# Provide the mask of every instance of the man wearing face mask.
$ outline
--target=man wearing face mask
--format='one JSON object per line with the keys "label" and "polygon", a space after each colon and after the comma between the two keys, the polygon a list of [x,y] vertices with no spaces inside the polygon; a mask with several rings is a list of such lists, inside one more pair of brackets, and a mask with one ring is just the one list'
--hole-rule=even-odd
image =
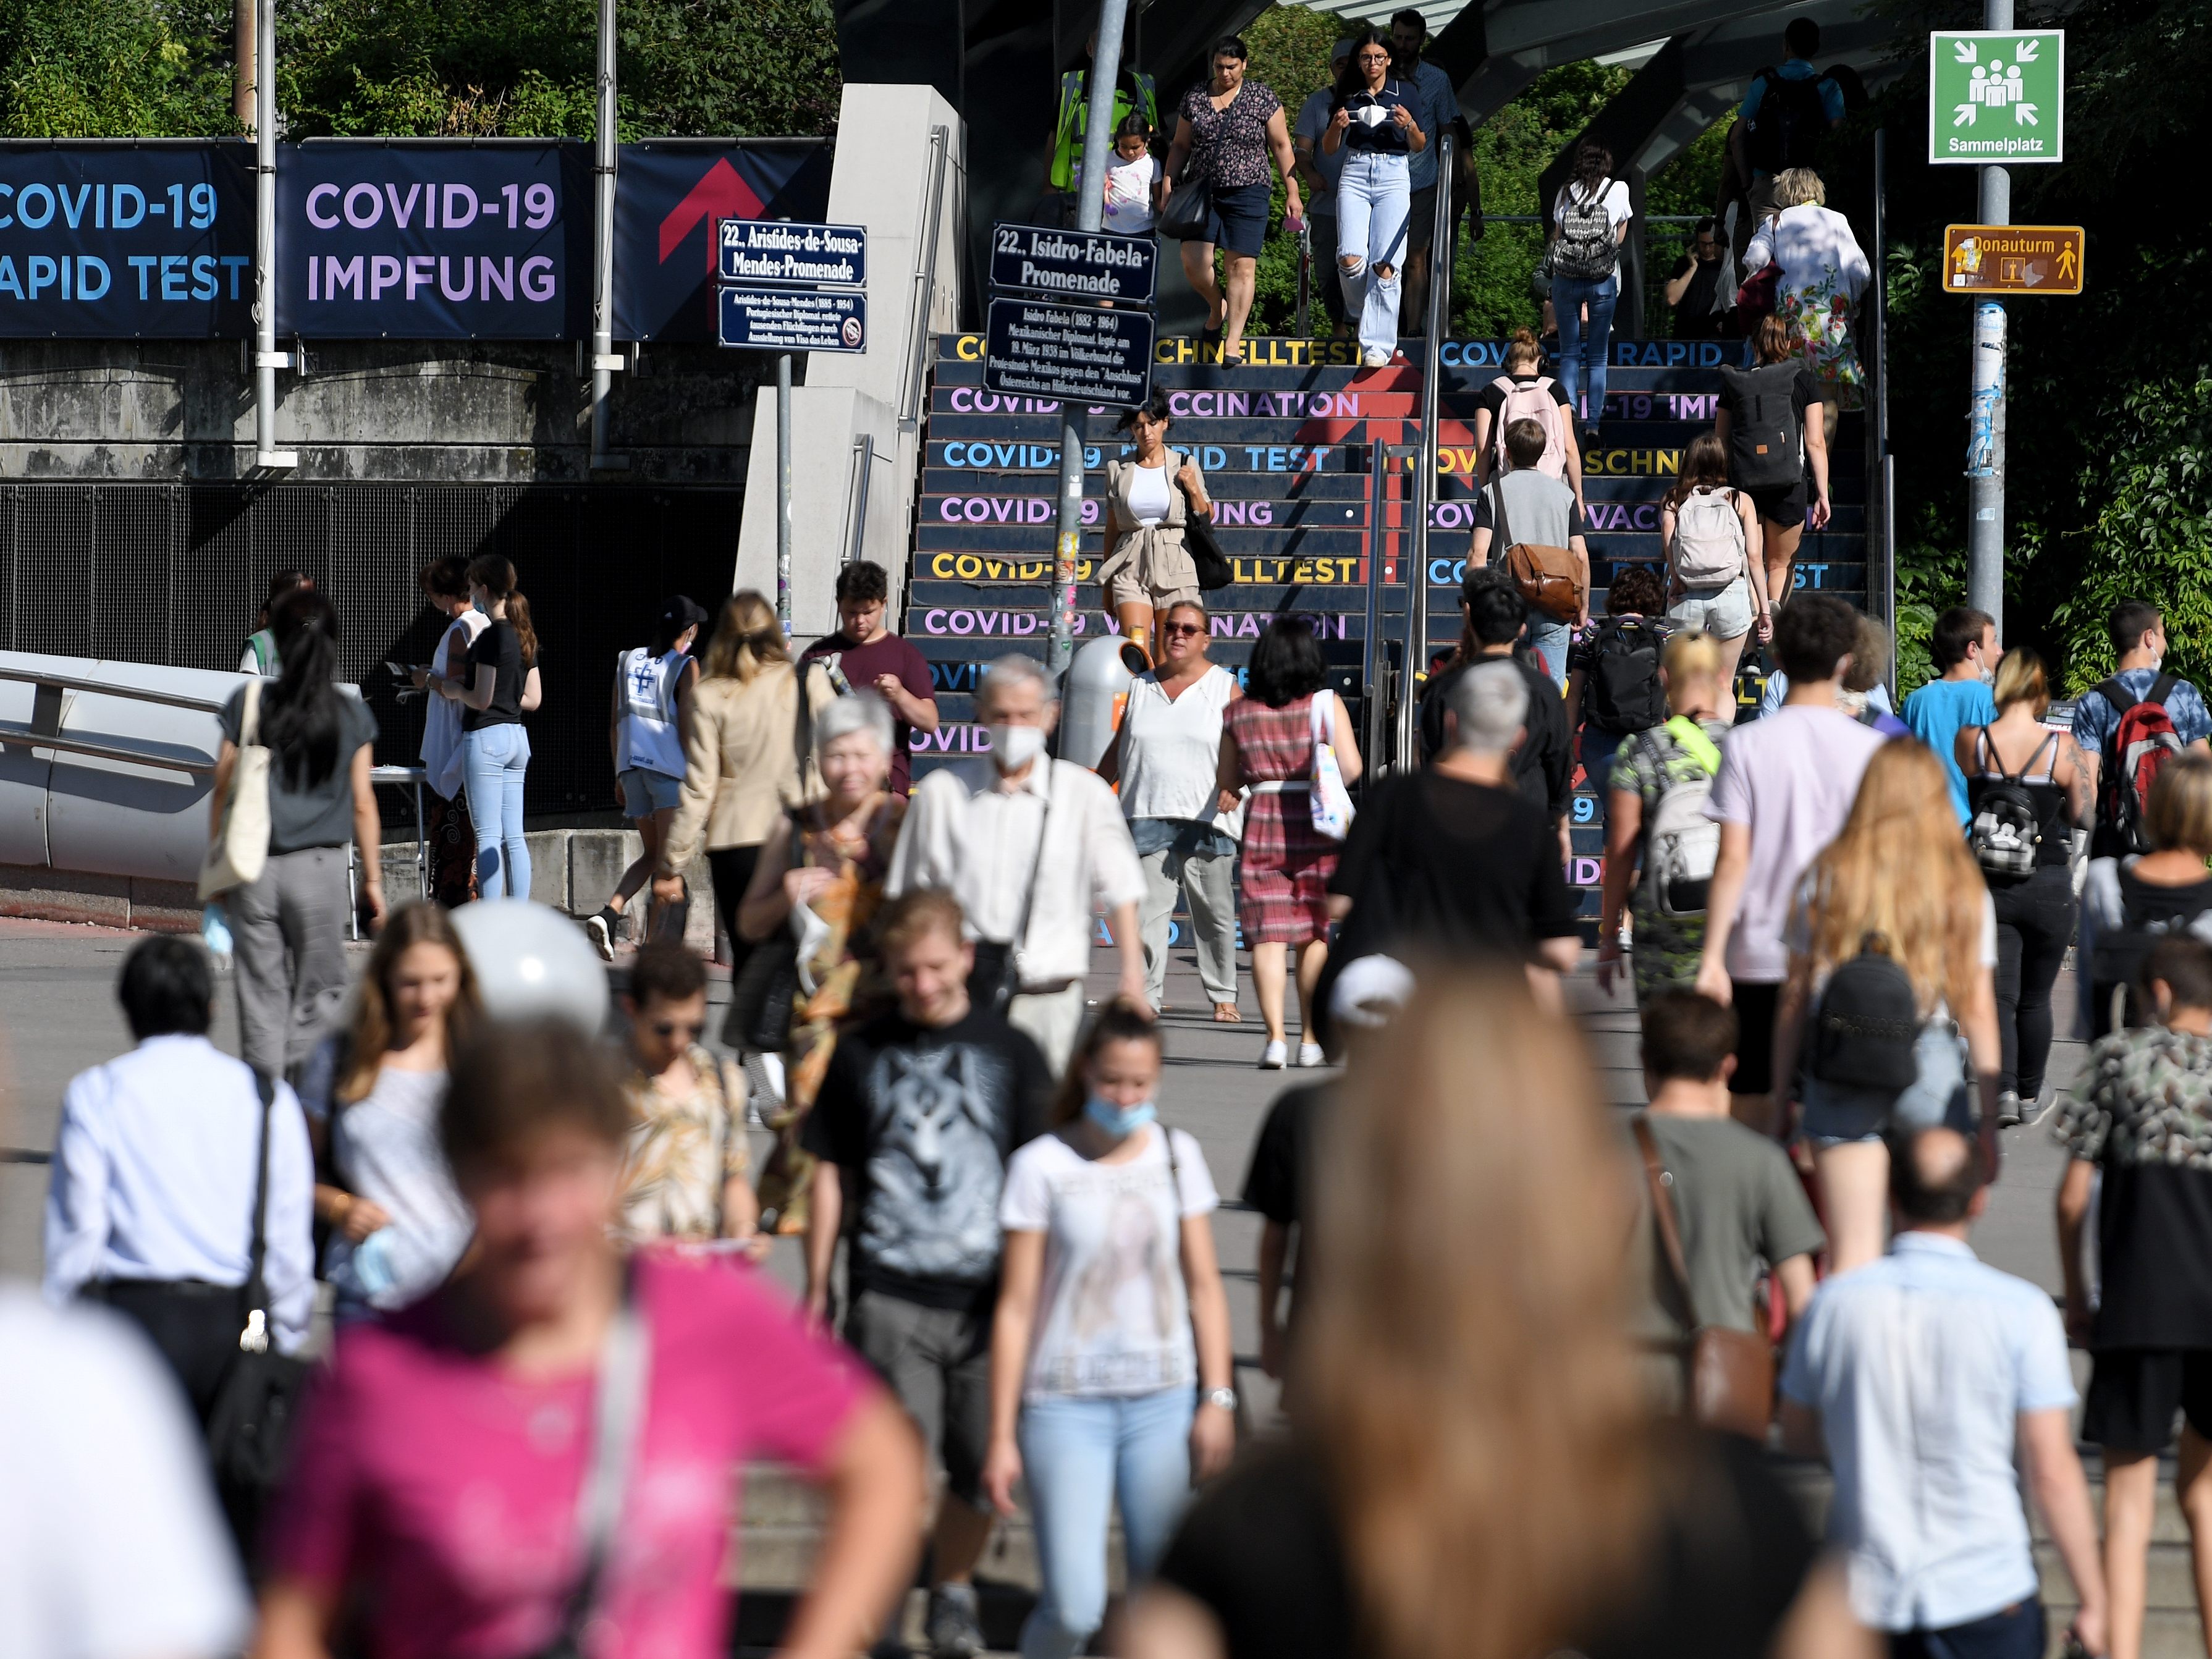
{"label": "man wearing face mask", "polygon": [[1988,725],[1997,717],[1990,685],[2001,653],[1993,618],[1978,610],[1960,606],[1947,610],[1937,620],[1930,639],[1931,657],[1940,676],[1915,690],[1905,702],[1901,716],[1912,734],[1933,750],[1946,769],[1954,805],[1961,826],[1972,819],[1966,780],[1954,752],[1958,733],[1966,726]]}
{"label": "man wearing face mask", "polygon": [[1011,653],[993,661],[976,694],[977,716],[988,729],[990,759],[966,774],[949,769],[931,775],[917,788],[890,865],[885,891],[893,897],[925,888],[950,891],[959,902],[977,952],[970,995],[1035,1039],[1057,1075],[1064,1070],[1082,1018],[1095,910],[1105,910],[1120,958],[1119,994],[1142,1003],[1146,986],[1137,911],[1146,886],[1131,836],[1111,789],[1088,769],[1044,754],[1060,708],[1045,671],[1034,659]]}

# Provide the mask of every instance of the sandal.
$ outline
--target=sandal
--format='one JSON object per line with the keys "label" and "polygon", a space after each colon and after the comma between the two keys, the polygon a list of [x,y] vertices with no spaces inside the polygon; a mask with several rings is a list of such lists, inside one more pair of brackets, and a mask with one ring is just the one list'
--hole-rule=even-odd
{"label": "sandal", "polygon": [[1218,1024],[1242,1024],[1241,1008],[1236,1002],[1219,1002],[1213,1004],[1212,1020]]}
{"label": "sandal", "polygon": [[1208,325],[1202,328],[1199,337],[1200,361],[1204,362],[1206,349],[1210,346],[1218,348],[1221,344],[1225,331],[1225,319],[1224,324],[1219,325]]}

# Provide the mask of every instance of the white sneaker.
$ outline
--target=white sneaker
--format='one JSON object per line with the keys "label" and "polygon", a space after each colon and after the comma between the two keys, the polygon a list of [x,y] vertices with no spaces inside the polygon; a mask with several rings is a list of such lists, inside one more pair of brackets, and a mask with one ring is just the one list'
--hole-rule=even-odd
{"label": "white sneaker", "polygon": [[1308,1069],[1322,1067],[1325,1065],[1324,1053],[1321,1045],[1310,1042],[1302,1042],[1299,1048],[1297,1063],[1300,1067]]}
{"label": "white sneaker", "polygon": [[1373,368],[1389,366],[1392,360],[1393,353],[1382,349],[1369,349],[1363,353],[1362,361],[1364,367]]}
{"label": "white sneaker", "polygon": [[1277,1070],[1285,1068],[1288,1054],[1287,1042],[1281,1040],[1273,1040],[1267,1042],[1258,1063],[1260,1069]]}

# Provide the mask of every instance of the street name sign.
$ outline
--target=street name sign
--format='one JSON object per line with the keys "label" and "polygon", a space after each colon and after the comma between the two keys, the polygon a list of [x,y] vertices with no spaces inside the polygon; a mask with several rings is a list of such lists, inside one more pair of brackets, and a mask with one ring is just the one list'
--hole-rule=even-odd
{"label": "street name sign", "polygon": [[1948,225],[1945,234],[1944,287],[1948,292],[1967,295],[2078,296],[2083,289],[2084,234],[2081,226]]}
{"label": "street name sign", "polygon": [[863,227],[726,217],[720,222],[718,245],[718,279],[725,283],[772,283],[809,287],[862,288],[866,281],[866,230]]}
{"label": "street name sign", "polygon": [[993,230],[990,285],[1076,302],[1150,303],[1156,291],[1158,249],[1154,237],[999,223]]}
{"label": "street name sign", "polygon": [[986,388],[1001,394],[1048,398],[1084,404],[1134,407],[1148,397],[1157,326],[1150,311],[1139,307],[1071,306],[1004,296],[993,298],[988,307],[983,379]]}
{"label": "street name sign", "polygon": [[1930,35],[1929,160],[1931,164],[1996,165],[2058,162],[2063,159],[2064,34],[2059,30],[1936,32]]}

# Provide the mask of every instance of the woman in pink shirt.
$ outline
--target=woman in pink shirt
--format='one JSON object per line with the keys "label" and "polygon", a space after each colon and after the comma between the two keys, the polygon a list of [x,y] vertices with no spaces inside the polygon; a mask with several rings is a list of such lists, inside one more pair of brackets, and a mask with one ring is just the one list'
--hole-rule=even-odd
{"label": "woman in pink shirt", "polygon": [[[392,1318],[347,1328],[303,1418],[289,1490],[272,1529],[255,1659],[322,1659],[336,1612],[357,1598],[368,1607],[366,1650],[379,1659],[510,1659],[570,1644],[598,1659],[720,1659],[729,1646],[726,1558],[738,1469],[757,1457],[796,1465],[828,1487],[831,1513],[811,1595],[794,1613],[782,1653],[824,1659],[866,1647],[911,1572],[924,1499],[921,1452],[903,1415],[836,1347],[806,1335],[785,1304],[730,1262],[655,1250],[625,1257],[611,1238],[629,1109],[597,1046],[568,1026],[545,1024],[492,1029],[457,1055],[440,1127],[444,1152],[478,1225],[471,1257],[445,1288]],[[579,1503],[601,1437],[602,1378],[626,1379],[642,1404],[607,1443],[631,1445],[596,1574]]]}

